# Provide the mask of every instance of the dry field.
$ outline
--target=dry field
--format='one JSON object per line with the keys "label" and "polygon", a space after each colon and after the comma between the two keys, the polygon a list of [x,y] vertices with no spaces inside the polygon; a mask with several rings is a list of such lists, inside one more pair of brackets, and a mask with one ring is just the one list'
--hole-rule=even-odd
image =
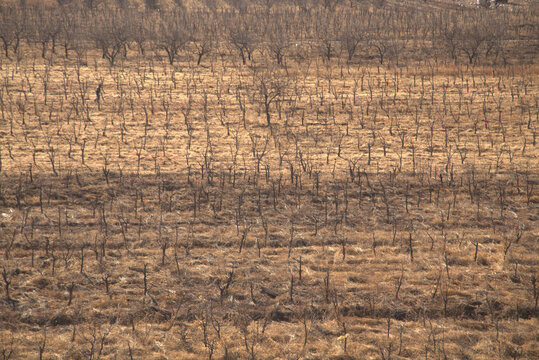
{"label": "dry field", "polygon": [[[216,51],[197,64],[196,56],[180,52],[172,66],[163,51],[141,55],[131,49],[112,66],[96,48],[66,59],[60,52],[41,57],[41,47],[21,44],[20,56],[0,57],[0,296],[0,353],[3,359],[419,359],[537,359],[539,355],[538,309],[539,157],[536,134],[539,123],[539,68],[536,44],[507,56],[506,63],[481,61],[471,65],[466,57],[436,61],[414,54],[412,40],[397,67],[395,57],[380,66],[376,53],[349,61],[346,56],[305,56],[305,43],[288,50],[283,64],[277,64],[265,51],[255,52],[244,66],[236,52]],[[96,89],[101,83],[102,99],[96,102]]]}

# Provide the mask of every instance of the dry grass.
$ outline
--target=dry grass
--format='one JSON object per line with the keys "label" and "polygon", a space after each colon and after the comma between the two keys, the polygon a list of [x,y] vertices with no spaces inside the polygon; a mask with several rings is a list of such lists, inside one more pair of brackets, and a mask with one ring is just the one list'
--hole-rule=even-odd
{"label": "dry grass", "polygon": [[[36,358],[43,343],[44,358],[250,358],[528,358],[538,358],[537,310],[532,281],[536,275],[538,256],[538,154],[536,138],[538,106],[537,64],[473,68],[451,66],[383,68],[331,63],[289,64],[290,85],[279,109],[271,104],[272,127],[267,127],[264,111],[257,98],[252,69],[235,64],[236,59],[214,59],[205,67],[196,67],[185,58],[174,69],[154,59],[129,58],[112,69],[95,54],[89,54],[88,66],[77,67],[76,61],[58,60],[51,64],[26,56],[20,64],[4,62],[1,69],[3,113],[0,125],[0,222],[1,265],[11,286],[0,303],[0,349],[14,358]],[[93,90],[103,81],[104,99],[98,107]],[[246,107],[244,123],[238,93]],[[44,79],[49,76],[45,98]],[[275,69],[284,79],[285,70]]]}

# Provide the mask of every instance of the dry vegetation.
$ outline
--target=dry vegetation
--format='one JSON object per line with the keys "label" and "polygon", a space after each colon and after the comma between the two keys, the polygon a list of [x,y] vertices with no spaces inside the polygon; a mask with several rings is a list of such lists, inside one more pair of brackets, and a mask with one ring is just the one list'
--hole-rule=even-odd
{"label": "dry vegetation", "polygon": [[490,9],[457,6],[445,1],[169,1],[59,1],[8,2],[0,7],[0,226],[0,355],[2,359],[200,359],[346,359],[538,359],[538,306],[539,166],[536,134],[539,123],[538,7],[523,1]]}

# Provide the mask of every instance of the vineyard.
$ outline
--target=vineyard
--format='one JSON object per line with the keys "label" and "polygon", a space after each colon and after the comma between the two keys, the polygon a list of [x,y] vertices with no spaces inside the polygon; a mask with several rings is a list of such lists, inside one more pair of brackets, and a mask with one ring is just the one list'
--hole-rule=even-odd
{"label": "vineyard", "polygon": [[538,358],[539,153],[536,136],[539,123],[539,5],[522,0],[486,7],[447,1],[318,0],[290,1],[27,0],[0,4],[0,271],[0,353],[2,359],[532,359]]}

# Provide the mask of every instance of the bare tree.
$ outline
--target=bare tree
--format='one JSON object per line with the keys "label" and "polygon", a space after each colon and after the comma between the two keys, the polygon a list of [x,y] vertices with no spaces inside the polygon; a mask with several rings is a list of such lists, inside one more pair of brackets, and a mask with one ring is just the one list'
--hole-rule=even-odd
{"label": "bare tree", "polygon": [[41,54],[42,58],[45,58],[49,43],[51,43],[51,50],[53,54],[55,53],[56,43],[62,28],[62,24],[60,15],[57,9],[43,6],[38,6],[33,9],[31,18],[32,20],[29,26],[29,32],[42,46]]}
{"label": "bare tree", "polygon": [[60,7],[60,15],[59,23],[60,27],[59,32],[60,41],[64,49],[64,54],[65,58],[69,58],[69,50],[82,46],[80,38],[79,40],[79,35],[84,26],[82,13],[81,9],[75,1],[71,3],[66,3]]}
{"label": "bare tree", "polygon": [[124,57],[126,54],[126,50],[128,39],[129,30],[128,19],[122,14],[120,9],[111,6],[104,14],[103,16],[96,16],[93,25],[93,32],[96,43],[102,52],[102,58],[106,59],[112,67],[119,56],[123,51]]}
{"label": "bare tree", "polygon": [[144,0],[144,4],[146,8],[147,11],[151,11],[160,10],[159,1],[157,0]]}
{"label": "bare tree", "polygon": [[454,22],[450,24],[446,24],[442,29],[442,40],[443,44],[451,59],[453,59],[456,64],[458,57],[460,49],[459,44],[459,30]]}
{"label": "bare tree", "polygon": [[292,0],[292,3],[299,8],[300,11],[305,15],[305,14],[309,14],[312,12],[316,5],[317,0]]}
{"label": "bare tree", "polygon": [[4,52],[6,57],[9,58],[9,49],[11,48],[14,54],[18,54],[19,50],[20,44],[25,32],[27,23],[26,9],[18,6],[14,6],[7,4],[0,5],[0,38],[2,41]]}
{"label": "bare tree", "polygon": [[505,59],[505,50],[504,43],[507,37],[509,29],[509,25],[506,18],[502,17],[490,17],[486,19],[483,25],[483,31],[485,35],[485,59],[488,60],[492,55],[493,59],[492,62],[495,63],[497,59],[501,55]]}
{"label": "bare tree", "polygon": [[481,46],[485,43],[487,37],[484,30],[476,18],[477,22],[473,21],[462,26],[461,30],[459,33],[459,38],[458,40],[460,48],[467,57],[470,65],[471,64],[478,60],[477,59],[479,55]]}
{"label": "bare tree", "polygon": [[339,4],[345,1],[343,0],[320,0],[321,2],[321,4],[325,10],[330,12],[334,12]]}
{"label": "bare tree", "polygon": [[131,21],[129,23],[130,28],[129,31],[129,37],[132,42],[134,42],[138,50],[141,55],[145,55],[147,41],[150,40],[151,36],[154,35],[153,26],[155,22],[155,14],[148,12],[139,12],[128,9],[128,13],[129,11]]}
{"label": "bare tree", "polygon": [[317,45],[319,49],[321,55],[328,61],[333,57],[336,50],[337,38],[336,20],[333,13],[327,13],[325,14],[318,14],[315,19],[316,19],[315,29],[316,35]]}
{"label": "bare tree", "polygon": [[95,10],[99,4],[100,5],[103,1],[104,0],[82,0],[82,3],[86,9],[91,10]]}
{"label": "bare tree", "polygon": [[268,34],[267,43],[267,48],[274,58],[278,65],[282,66],[285,55],[286,50],[290,47],[291,43],[290,35],[287,30],[287,26],[278,18],[273,18],[267,26],[266,34]]}
{"label": "bare tree", "polygon": [[158,27],[157,38],[158,48],[165,51],[170,65],[173,65],[179,52],[184,49],[191,39],[190,35],[185,27],[187,14],[178,10],[175,10],[171,13],[163,13],[160,18]]}
{"label": "bare tree", "polygon": [[260,4],[260,5],[263,9],[266,15],[269,15],[274,7],[276,5],[277,5],[280,0],[256,0],[256,3]]}
{"label": "bare tree", "polygon": [[391,59],[394,60],[396,65],[398,66],[399,64],[399,60],[402,53],[405,49],[408,41],[398,36],[395,36],[391,38],[390,37],[388,46],[389,50],[388,54]]}
{"label": "bare tree", "polygon": [[365,35],[366,31],[361,23],[354,18],[348,18],[348,16],[339,31],[339,39],[341,43],[341,47],[346,51],[348,61],[351,61],[358,49],[363,40],[367,39]]}
{"label": "bare tree", "polygon": [[[249,3],[248,0],[226,0],[226,3],[240,13],[243,14],[247,12]],[[206,3],[214,3],[214,0],[205,0]]]}
{"label": "bare tree", "polygon": [[212,15],[206,13],[202,14],[201,13],[196,15],[191,15],[191,19],[190,24],[192,37],[191,42],[195,50],[197,58],[197,65],[200,65],[203,57],[209,54],[217,45],[217,30],[215,24],[214,25],[215,20],[208,20],[207,17]]}
{"label": "bare tree", "polygon": [[380,38],[376,39],[371,43],[373,48],[376,50],[378,57],[380,65],[383,65],[386,58],[386,55],[389,53],[390,49],[390,41],[388,38],[384,38],[380,37]]}
{"label": "bare tree", "polygon": [[246,60],[252,60],[252,55],[256,48],[257,37],[253,27],[254,27],[251,21],[246,17],[242,17],[240,18],[236,18],[228,24],[228,38],[230,45],[238,51],[244,65],[246,64]]}
{"label": "bare tree", "polygon": [[287,86],[287,79],[284,74],[280,73],[279,71],[268,66],[266,69],[258,72],[253,68],[253,80],[259,100],[263,106],[264,112],[266,116],[266,121],[268,126],[271,127],[271,106],[281,98],[285,94]]}

